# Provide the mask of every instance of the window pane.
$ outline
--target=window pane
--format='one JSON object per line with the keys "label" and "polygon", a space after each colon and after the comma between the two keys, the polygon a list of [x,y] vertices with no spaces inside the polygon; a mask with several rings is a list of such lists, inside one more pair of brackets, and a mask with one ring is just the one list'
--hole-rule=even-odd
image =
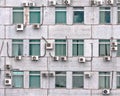
{"label": "window pane", "polygon": [[117,72],[117,88],[120,88],[120,72]]}
{"label": "window pane", "polygon": [[30,8],[30,24],[35,23],[40,23],[41,16],[40,9],[41,8]]}
{"label": "window pane", "polygon": [[120,10],[118,13],[118,23],[120,23]]}
{"label": "window pane", "polygon": [[30,40],[29,53],[31,55],[39,56],[40,54],[40,40]]}
{"label": "window pane", "polygon": [[29,79],[30,79],[29,82],[30,86],[29,84],[30,88],[40,88],[40,76],[38,76],[32,75],[34,76],[31,75]]}
{"label": "window pane", "polygon": [[99,40],[99,56],[110,56],[110,40]]}
{"label": "window pane", "polygon": [[72,79],[73,84],[73,88],[83,88],[84,81],[83,76],[83,72],[73,72],[73,81]]}
{"label": "window pane", "polygon": [[23,8],[13,8],[13,23],[23,23],[23,16],[24,18],[23,13]]}
{"label": "window pane", "polygon": [[23,40],[19,40],[17,39],[15,40],[16,39],[12,40],[12,55],[14,56],[18,56],[23,55]]}
{"label": "window pane", "polygon": [[105,7],[101,8],[100,9],[100,23],[106,24],[104,23],[110,23],[110,17],[111,19],[110,14],[110,8],[108,7],[103,8]]}
{"label": "window pane", "polygon": [[66,88],[66,72],[56,72],[55,83],[55,87],[58,88]]}
{"label": "window pane", "polygon": [[73,23],[83,23],[84,21],[84,8],[82,7],[75,7],[73,13]]}
{"label": "window pane", "polygon": [[55,23],[66,23],[66,8],[56,8],[55,17]]}
{"label": "window pane", "polygon": [[73,40],[73,56],[83,56],[84,54],[84,47],[83,40]]}
{"label": "window pane", "polygon": [[55,43],[55,55],[58,56],[66,56],[66,41],[64,40],[56,40]]}
{"label": "window pane", "polygon": [[117,40],[118,44],[117,46],[118,48],[117,52],[117,56],[120,56],[120,40]]}
{"label": "window pane", "polygon": [[99,75],[99,88],[110,88],[110,72],[100,72]]}
{"label": "window pane", "polygon": [[13,83],[13,87],[18,88],[23,88],[24,83],[23,80],[24,82],[23,78],[24,80],[23,76],[23,72],[13,72],[13,79],[12,77]]}

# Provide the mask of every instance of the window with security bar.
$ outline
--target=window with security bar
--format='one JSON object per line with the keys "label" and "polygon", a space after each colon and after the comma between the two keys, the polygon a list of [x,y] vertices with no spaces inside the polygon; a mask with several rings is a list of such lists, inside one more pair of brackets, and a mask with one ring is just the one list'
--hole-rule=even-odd
{"label": "window with security bar", "polygon": [[17,24],[22,23],[23,25],[24,21],[24,15],[23,8],[21,7],[14,7],[13,10],[13,24]]}
{"label": "window with security bar", "polygon": [[99,41],[99,56],[110,56],[110,40],[104,39],[100,40]]}
{"label": "window with security bar", "polygon": [[29,9],[29,17],[30,15],[29,19],[29,23],[32,24],[39,24],[41,21],[41,8],[37,7],[32,7],[30,8]]}
{"label": "window with security bar", "polygon": [[99,88],[102,89],[106,88],[109,89],[110,87],[111,82],[110,81],[110,74],[111,76],[110,72],[99,72]]}
{"label": "window with security bar", "polygon": [[109,7],[100,7],[99,16],[99,20],[100,24],[110,24],[111,22],[111,8]]}
{"label": "window with security bar", "polygon": [[23,54],[23,40],[19,39],[13,39],[12,42],[12,56],[22,56]]}
{"label": "window with security bar", "polygon": [[84,76],[83,72],[73,72],[72,75],[72,87],[75,88],[83,88],[84,86]]}
{"label": "window with security bar", "polygon": [[58,88],[66,88],[66,72],[62,71],[56,71],[55,74],[55,87]]}
{"label": "window with security bar", "polygon": [[66,56],[66,40],[62,39],[56,39],[55,42],[55,56]]}
{"label": "window with security bar", "polygon": [[73,56],[84,56],[84,40],[73,40],[72,43],[72,52]]}
{"label": "window with security bar", "polygon": [[40,56],[40,40],[38,39],[32,39],[30,40],[29,41],[29,55],[32,56]]}
{"label": "window with security bar", "polygon": [[56,7],[55,12],[55,23],[58,24],[66,24],[66,8],[64,7]]}
{"label": "window with security bar", "polygon": [[41,82],[40,78],[41,80],[40,71],[30,71],[29,74],[29,88],[40,88],[40,80]]}
{"label": "window with security bar", "polygon": [[83,23],[84,23],[84,7],[74,7],[73,10],[73,23],[78,23],[76,24]]}
{"label": "window with security bar", "polygon": [[22,71],[13,71],[12,84],[14,88],[23,88],[24,86],[24,72]]}

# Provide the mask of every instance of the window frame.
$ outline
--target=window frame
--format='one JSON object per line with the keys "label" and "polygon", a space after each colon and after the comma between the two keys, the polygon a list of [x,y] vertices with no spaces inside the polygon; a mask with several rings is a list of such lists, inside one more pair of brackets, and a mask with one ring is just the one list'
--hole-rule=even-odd
{"label": "window frame", "polygon": [[119,15],[118,12],[120,12],[120,7],[117,7],[117,18],[117,23],[120,24],[119,18],[120,16],[118,16]]}
{"label": "window frame", "polygon": [[[111,24],[111,20],[112,16],[111,18],[111,7],[99,7],[99,24],[103,24],[107,25],[107,24]],[[105,19],[104,23],[102,22],[101,21],[101,17],[100,19],[101,14],[100,13],[103,12],[110,12],[110,22],[108,23],[107,23]],[[102,8],[110,8],[110,9],[100,9]]]}
{"label": "window frame", "polygon": [[[99,89],[106,89],[110,89],[111,85],[111,72],[107,71],[103,71],[99,72]],[[101,85],[100,82],[100,77],[104,77],[106,79],[108,76],[109,80],[109,83],[108,88],[106,87],[107,85],[105,83],[104,88],[101,88],[100,85]],[[100,74],[101,72],[102,74]],[[108,81],[104,81],[106,82]],[[104,73],[105,74],[103,74],[103,73]],[[107,73],[107,74],[106,75],[106,73]]]}
{"label": "window frame", "polygon": [[[84,40],[83,39],[74,39],[72,40],[72,56],[76,57],[75,56],[84,56]],[[73,47],[74,47],[74,45],[76,45],[79,46],[80,45],[80,46],[83,46],[83,49],[82,52],[83,54],[78,54],[78,53],[80,53],[78,49],[76,51],[78,51],[77,53],[77,55],[74,55],[75,54],[73,51],[74,48]],[[77,42],[74,42],[76,40]],[[81,50],[81,49],[80,50]]]}
{"label": "window frame", "polygon": [[[29,71],[29,84],[29,88],[41,88],[41,72],[39,71]],[[34,87],[30,86],[30,76],[39,76],[40,81],[38,82],[40,83],[39,86],[40,87]],[[30,73],[31,72],[39,72],[39,74],[35,73]]]}
{"label": "window frame", "polygon": [[[13,7],[12,12],[12,16],[13,14],[12,19],[12,24],[23,24],[24,22],[24,8],[22,7],[17,7]],[[22,18],[22,22],[18,23],[20,22],[16,23],[14,21],[14,12],[20,12],[21,13],[22,11],[23,17]],[[18,10],[17,10],[13,8],[18,8]],[[19,8],[20,8],[22,9],[20,10]]]}
{"label": "window frame", "polygon": [[[67,12],[66,7],[55,7],[55,24],[67,24]],[[57,20],[56,13],[56,12],[65,12],[65,22],[57,22],[57,21],[56,18]]]}
{"label": "window frame", "polygon": [[[23,39],[12,39],[12,56],[23,56],[23,52],[24,52],[24,40]],[[18,55],[15,55],[13,51],[15,50],[13,49],[14,47],[13,47],[14,45],[19,45],[19,46],[22,46],[22,52],[21,55],[18,54]],[[13,40],[22,40],[18,42],[18,41],[17,42]],[[18,50],[19,51],[19,50]],[[19,52],[18,53],[19,53]]]}
{"label": "window frame", "polygon": [[120,39],[118,39],[117,42],[117,49],[118,47],[117,53],[117,57],[120,57],[120,52],[118,55],[118,53],[120,50]]}
{"label": "window frame", "polygon": [[[34,25],[34,24],[41,24],[42,23],[42,11],[41,10],[43,9],[41,7],[29,7],[29,23],[30,25]],[[39,23],[31,23],[30,21],[32,21],[30,20],[31,18],[30,17],[32,17],[30,16],[30,12],[39,12],[40,13],[40,20]],[[32,11],[31,8],[38,8],[38,9],[33,9]],[[38,10],[38,9],[40,9]]]}
{"label": "window frame", "polygon": [[[110,45],[110,39],[99,39],[99,48],[98,52],[99,50],[99,55],[100,57],[105,56],[110,56],[111,52],[110,50],[111,50]],[[100,46],[104,44],[106,48],[109,46],[109,49],[108,49],[105,49],[105,51],[106,52],[106,50],[107,50],[107,52],[108,52],[110,53],[105,53],[102,55],[101,56],[100,47]]]}
{"label": "window frame", "polygon": [[[67,72],[63,71],[56,71],[55,74],[55,88],[67,88]],[[64,87],[60,87],[56,86],[57,82],[56,84],[57,80],[56,82],[57,78],[56,80],[57,77],[64,77],[65,79],[65,87],[63,86]],[[60,72],[62,74],[57,74],[57,72]]]}
{"label": "window frame", "polygon": [[[85,15],[84,8],[85,7],[73,7],[73,24],[84,24]],[[74,13],[75,11],[82,12],[83,12],[83,22],[76,22],[78,23],[74,22]]]}
{"label": "window frame", "polygon": [[[29,52],[29,56],[40,56],[41,54],[41,40],[39,39],[29,39]],[[39,51],[39,55],[33,55],[31,52],[30,54],[31,50],[30,52],[31,48],[30,50],[30,45],[36,45],[39,44],[39,49],[38,47]],[[31,41],[33,40],[39,40],[39,42],[30,42]]]}
{"label": "window frame", "polygon": [[[72,72],[72,87],[73,89],[82,88],[83,90],[84,86],[84,72],[80,71],[74,71]],[[73,77],[75,77],[76,76],[82,78],[83,82],[82,83],[83,87],[74,87],[73,84],[74,86],[73,80],[74,78]],[[76,72],[78,73],[73,73]]]}
{"label": "window frame", "polygon": [[[24,88],[24,75],[24,71],[13,71],[12,74],[13,72],[12,77],[12,87],[15,88]],[[17,77],[15,76],[23,78],[22,79],[22,86],[21,87],[17,87],[14,85],[14,81],[13,80],[14,76]],[[18,75],[14,74],[14,72],[22,72],[23,74],[22,75],[20,74],[16,74]]]}
{"label": "window frame", "polygon": [[[55,56],[63,56],[67,56],[67,40],[66,39],[55,39]],[[62,54],[58,55],[59,54],[56,55],[56,44],[63,45],[64,43],[65,47],[65,55],[60,55]],[[61,42],[56,42],[56,40],[59,40]],[[62,41],[64,40],[65,42]],[[57,50],[58,50],[58,49],[57,48]]]}

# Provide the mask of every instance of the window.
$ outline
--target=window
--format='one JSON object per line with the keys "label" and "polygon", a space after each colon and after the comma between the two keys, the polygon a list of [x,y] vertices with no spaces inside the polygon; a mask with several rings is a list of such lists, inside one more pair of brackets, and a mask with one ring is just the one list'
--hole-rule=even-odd
{"label": "window", "polygon": [[72,82],[73,88],[83,88],[84,82],[83,72],[73,72],[72,78]]}
{"label": "window", "polygon": [[13,39],[12,42],[12,56],[22,56],[23,54],[23,40],[19,39]]}
{"label": "window", "polygon": [[103,89],[104,88],[110,88],[110,72],[99,72],[99,88]]}
{"label": "window", "polygon": [[40,9],[41,8],[36,8],[32,7],[31,9],[30,7],[30,14],[29,12],[30,16],[29,19],[31,20],[29,20],[30,24],[39,23],[40,23],[41,14]]}
{"label": "window", "polygon": [[23,88],[24,84],[23,82],[24,80],[24,72],[20,71],[13,71],[13,79],[12,77],[13,83],[13,87],[18,88]]}
{"label": "window", "polygon": [[29,55],[31,56],[35,55],[33,56],[39,56],[40,54],[40,40],[30,40],[29,43],[30,43],[29,50]]}
{"label": "window", "polygon": [[40,88],[40,72],[38,71],[30,71],[29,74],[29,87],[32,88]]}
{"label": "window", "polygon": [[99,40],[99,56],[110,56],[110,40]]}
{"label": "window", "polygon": [[120,56],[120,40],[117,40],[118,45],[117,46],[118,48],[117,52],[117,56]]}
{"label": "window", "polygon": [[55,56],[66,56],[66,40],[55,40]]}
{"label": "window", "polygon": [[82,40],[73,40],[73,50],[72,48],[73,52],[72,51],[73,55],[74,56],[83,56],[84,54],[84,43],[83,45],[84,41]]}
{"label": "window", "polygon": [[120,72],[117,72],[117,88],[120,88]]}
{"label": "window", "polygon": [[118,20],[118,23],[120,23],[120,7],[118,7],[118,18],[117,16]]}
{"label": "window", "polygon": [[73,23],[84,23],[84,8],[82,7],[75,7],[73,13]]}
{"label": "window", "polygon": [[65,24],[66,22],[66,8],[62,7],[63,8],[56,8],[55,17],[55,23],[59,23],[57,24],[61,23]]}
{"label": "window", "polygon": [[108,24],[112,21],[109,19],[111,19],[110,15],[111,15],[110,11],[110,7],[100,7],[100,23],[103,24]]}
{"label": "window", "polygon": [[23,23],[24,16],[22,15],[24,15],[23,10],[23,8],[21,8],[15,7],[17,8],[13,8],[13,22],[14,24],[19,23]]}
{"label": "window", "polygon": [[56,72],[55,75],[56,73],[55,80],[55,87],[58,88],[66,88],[66,72]]}

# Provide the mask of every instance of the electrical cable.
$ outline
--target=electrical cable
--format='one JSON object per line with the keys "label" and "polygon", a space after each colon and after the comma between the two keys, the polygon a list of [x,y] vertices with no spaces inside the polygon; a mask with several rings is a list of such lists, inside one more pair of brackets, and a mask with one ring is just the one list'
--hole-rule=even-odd
{"label": "electrical cable", "polygon": [[4,43],[4,42],[3,40],[0,51],[0,57],[2,52],[2,51]]}

